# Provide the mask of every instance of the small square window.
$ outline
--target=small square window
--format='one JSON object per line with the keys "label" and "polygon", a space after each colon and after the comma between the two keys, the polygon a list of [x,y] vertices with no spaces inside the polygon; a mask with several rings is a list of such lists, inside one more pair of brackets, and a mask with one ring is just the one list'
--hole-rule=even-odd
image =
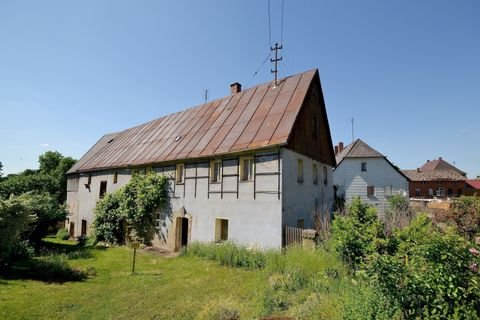
{"label": "small square window", "polygon": [[367,195],[368,197],[372,197],[375,196],[375,187],[373,186],[367,186]]}
{"label": "small square window", "polygon": [[303,160],[301,159],[297,159],[297,178],[298,182],[303,182]]}
{"label": "small square window", "polygon": [[361,165],[361,170],[362,172],[366,172],[367,170],[367,164],[366,162],[362,162]]}
{"label": "small square window", "polygon": [[222,161],[218,159],[219,160],[212,160],[210,164],[210,181],[213,183],[217,182],[221,182],[222,174]]}
{"label": "small square window", "polygon": [[315,163],[313,163],[312,170],[313,180],[313,184],[318,184],[318,171],[317,164]]}
{"label": "small square window", "polygon": [[252,181],[254,177],[254,161],[253,157],[241,157],[240,160],[240,168],[241,174],[240,172],[241,177],[240,181]]}
{"label": "small square window", "polygon": [[181,184],[184,183],[184,164],[182,163],[176,165],[176,182],[177,184]]}
{"label": "small square window", "polygon": [[219,242],[220,241],[227,241],[228,239],[228,220],[226,219],[216,219],[215,232],[215,241]]}

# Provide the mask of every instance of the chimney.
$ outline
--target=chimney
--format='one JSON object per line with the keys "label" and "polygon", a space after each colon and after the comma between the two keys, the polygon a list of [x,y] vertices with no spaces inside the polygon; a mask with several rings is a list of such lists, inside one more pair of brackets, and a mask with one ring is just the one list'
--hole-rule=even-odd
{"label": "chimney", "polygon": [[241,84],[237,82],[234,83],[230,85],[231,90],[231,94],[235,94],[241,92]]}
{"label": "chimney", "polygon": [[335,153],[336,156],[338,153],[338,147],[336,144],[334,147]]}
{"label": "chimney", "polygon": [[417,172],[420,173],[420,168],[417,168]]}
{"label": "chimney", "polygon": [[344,147],[344,143],[343,142],[339,142],[338,151],[340,153],[343,151]]}
{"label": "chimney", "polygon": [[439,157],[439,160],[442,160],[442,157]]}

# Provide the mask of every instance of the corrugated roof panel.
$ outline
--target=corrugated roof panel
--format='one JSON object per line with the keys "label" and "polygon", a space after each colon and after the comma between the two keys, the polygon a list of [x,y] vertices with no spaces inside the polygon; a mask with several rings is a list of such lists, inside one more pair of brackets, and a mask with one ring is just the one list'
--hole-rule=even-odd
{"label": "corrugated roof panel", "polygon": [[306,93],[314,77],[316,70],[279,80],[279,86],[273,88],[271,82],[257,86],[209,103],[164,117],[123,131],[117,134],[112,142],[107,144],[103,138],[72,168],[74,172],[94,170],[101,168],[148,164],[177,159],[193,158],[246,150],[286,143],[296,118],[305,98]]}

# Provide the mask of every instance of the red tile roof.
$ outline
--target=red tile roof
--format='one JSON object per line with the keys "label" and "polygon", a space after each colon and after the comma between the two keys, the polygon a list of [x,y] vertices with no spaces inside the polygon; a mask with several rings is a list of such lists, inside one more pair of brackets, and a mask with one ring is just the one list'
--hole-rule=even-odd
{"label": "red tile roof", "polygon": [[120,132],[102,137],[80,160],[68,173],[91,171],[107,168],[146,165],[171,160],[196,158],[245,151],[286,144],[309,88],[318,71],[312,70],[280,80],[276,88],[272,82],[266,83],[205,104],[172,114]]}
{"label": "red tile roof", "polygon": [[423,166],[418,169],[423,172],[427,171],[442,170],[451,170],[455,171],[460,174],[465,176],[467,174],[444,160],[441,158],[438,159],[432,160],[427,160],[427,161]]}
{"label": "red tile roof", "polygon": [[472,187],[472,188],[480,190],[480,179],[475,179],[477,180],[466,180],[466,183]]}

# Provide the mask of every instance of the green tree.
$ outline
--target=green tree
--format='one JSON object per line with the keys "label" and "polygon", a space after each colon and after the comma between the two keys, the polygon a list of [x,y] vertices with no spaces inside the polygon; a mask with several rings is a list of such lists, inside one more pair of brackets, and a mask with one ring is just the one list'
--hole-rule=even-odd
{"label": "green tree", "polygon": [[3,175],[3,165],[1,161],[0,162],[0,181],[2,179]]}
{"label": "green tree", "polygon": [[10,261],[16,245],[23,239],[22,235],[31,228],[31,224],[37,220],[35,214],[34,216],[32,199],[27,195],[23,195],[19,196],[12,196],[5,200],[0,198],[0,268]]}
{"label": "green tree", "polygon": [[39,156],[39,168],[40,172],[49,173],[50,173],[56,169],[59,165],[62,159],[63,159],[63,155],[57,151],[48,151],[43,154]]}

